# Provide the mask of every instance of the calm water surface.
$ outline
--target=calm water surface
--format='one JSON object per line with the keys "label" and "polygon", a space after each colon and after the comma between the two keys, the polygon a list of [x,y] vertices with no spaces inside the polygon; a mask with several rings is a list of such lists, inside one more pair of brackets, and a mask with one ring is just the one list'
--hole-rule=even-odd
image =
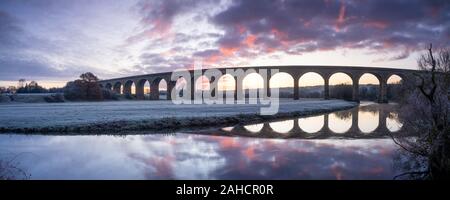
{"label": "calm water surface", "polygon": [[30,179],[390,179],[401,172],[393,163],[399,156],[399,149],[388,136],[389,133],[401,133],[403,126],[394,105],[362,104],[359,108],[310,117],[289,119],[274,122],[232,127],[224,127],[200,131],[166,134],[115,136],[65,136],[19,135],[14,134],[0,135],[0,157],[6,160],[13,160],[14,165],[28,174]]}

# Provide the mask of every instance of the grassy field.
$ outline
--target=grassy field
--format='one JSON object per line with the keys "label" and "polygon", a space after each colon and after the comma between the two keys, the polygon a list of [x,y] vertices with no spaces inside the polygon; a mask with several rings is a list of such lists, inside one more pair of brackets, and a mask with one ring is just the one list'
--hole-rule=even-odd
{"label": "grassy field", "polygon": [[[233,104],[229,105],[225,104],[221,105],[175,105],[170,101],[112,101],[110,102],[93,102],[71,103],[37,103],[29,104],[25,103],[19,104],[0,104],[0,128],[32,128],[79,125],[101,123],[110,123],[120,121],[131,122],[143,120],[155,120],[167,118],[176,119],[190,118],[205,119],[216,117],[238,116],[245,115],[257,115],[262,105],[252,105],[248,104],[238,105]],[[356,103],[339,100],[303,100],[299,101],[287,100],[280,100],[279,113],[308,112],[313,112],[316,110],[330,110],[346,108],[357,105]]]}

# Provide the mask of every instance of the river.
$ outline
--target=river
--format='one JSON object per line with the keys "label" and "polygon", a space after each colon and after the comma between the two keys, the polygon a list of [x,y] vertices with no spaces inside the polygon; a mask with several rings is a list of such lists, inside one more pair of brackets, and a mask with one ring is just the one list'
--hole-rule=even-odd
{"label": "river", "polygon": [[392,140],[388,134],[402,133],[403,125],[395,104],[386,104],[363,103],[357,108],[309,117],[287,119],[271,122],[264,122],[242,126],[212,128],[205,130],[187,131],[163,134],[124,135],[82,135],[62,136],[7,134],[0,135],[0,159],[4,162],[3,169],[11,178],[40,179],[391,179],[403,170],[395,165],[401,157],[400,149]]}

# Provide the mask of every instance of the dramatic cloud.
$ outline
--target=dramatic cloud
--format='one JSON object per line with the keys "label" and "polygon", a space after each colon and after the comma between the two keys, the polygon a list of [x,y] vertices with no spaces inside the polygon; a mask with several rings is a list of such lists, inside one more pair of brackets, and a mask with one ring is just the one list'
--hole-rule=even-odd
{"label": "dramatic cloud", "polygon": [[0,80],[12,81],[22,77],[33,80],[69,80],[75,78],[82,72],[91,71],[101,76],[112,76],[117,75],[117,67],[124,62],[120,51],[117,47],[123,42],[123,33],[130,30],[122,30],[117,27],[132,28],[134,24],[128,25],[133,21],[128,18],[122,19],[120,14],[109,12],[122,10],[120,3],[106,4],[100,2],[79,1],[75,2],[46,0],[42,1],[13,1],[5,0],[0,3]]}
{"label": "dramatic cloud", "polygon": [[[445,32],[450,27],[449,1],[381,1],[377,0],[367,1],[299,1],[294,0],[258,2],[258,5],[252,1],[239,0],[234,2],[228,9],[212,17],[212,21],[226,30],[225,36],[218,41],[219,47],[244,51],[250,49],[259,48],[263,52],[271,52],[275,50],[296,54],[320,50],[331,50],[339,48],[367,48],[377,50],[391,50],[404,49],[404,51],[412,51],[421,49],[425,43],[439,43],[448,46],[449,36]],[[247,42],[249,37],[256,42],[251,45]]]}
{"label": "dramatic cloud", "polygon": [[[0,64],[3,68],[0,74],[0,80],[18,80],[24,78],[27,80],[39,80],[46,79],[50,77],[67,77],[71,75],[84,73],[86,71],[90,70],[90,68],[85,66],[67,66],[67,69],[61,70],[49,66],[48,62],[37,60],[28,60],[12,59],[8,60],[4,59],[0,59]],[[76,78],[76,76],[72,78]]]}
{"label": "dramatic cloud", "polygon": [[[407,1],[400,0],[388,1],[369,0],[365,1],[333,1],[329,0],[319,1],[311,1],[285,0],[281,1],[263,0],[257,2],[246,0],[223,1],[220,8],[213,10],[209,1],[182,2],[168,1],[154,3],[142,2],[137,6],[141,6],[142,23],[148,40],[152,49],[156,46],[179,46],[190,47],[175,52],[183,56],[182,62],[164,59],[173,55],[162,52],[154,54],[152,60],[140,59],[141,65],[152,66],[167,66],[171,68],[190,67],[195,59],[203,58],[203,63],[208,66],[225,66],[241,64],[252,64],[250,60],[269,55],[281,54],[288,55],[302,55],[306,53],[329,51],[335,51],[345,49],[361,50],[371,55],[383,54],[382,59],[375,56],[370,60],[378,62],[389,61],[399,61],[409,58],[410,54],[421,50],[429,43],[434,43],[440,46],[447,46],[449,42],[450,16],[449,12],[450,8],[448,1],[423,1],[419,0]],[[196,27],[188,34],[179,33],[187,29],[186,27]],[[208,17],[206,21],[202,19],[196,20],[199,15]],[[276,59],[283,60],[283,56],[271,56]],[[167,5],[175,5],[171,9],[167,9]]]}
{"label": "dramatic cloud", "polygon": [[17,45],[18,46],[24,45],[19,41],[19,35],[22,34],[22,29],[17,25],[19,22],[7,13],[0,11],[0,44],[5,47],[13,48]]}
{"label": "dramatic cloud", "polygon": [[1,80],[14,80],[18,77],[33,75],[32,71],[11,69],[17,63],[17,68],[22,69],[25,62],[31,69],[35,61],[40,77],[50,79],[56,72],[61,72],[60,78],[75,77],[80,69],[93,71],[103,78],[118,76],[167,71],[179,68],[191,68],[196,60],[202,60],[204,65],[211,67],[225,67],[237,65],[284,64],[327,64],[324,58],[335,65],[402,66],[415,67],[415,57],[429,42],[441,47],[450,45],[450,2],[443,0],[259,0],[134,0],[117,2],[113,1],[55,1],[51,0],[26,2],[5,0],[0,3],[0,63],[8,63],[0,66]]}

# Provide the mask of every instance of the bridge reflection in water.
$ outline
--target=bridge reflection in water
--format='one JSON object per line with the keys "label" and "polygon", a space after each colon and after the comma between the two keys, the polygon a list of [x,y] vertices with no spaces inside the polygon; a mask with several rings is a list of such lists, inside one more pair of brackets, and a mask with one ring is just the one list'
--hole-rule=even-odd
{"label": "bridge reflection in water", "polygon": [[321,139],[341,137],[350,138],[380,138],[388,136],[393,133],[396,134],[402,134],[402,128],[403,124],[401,118],[396,110],[397,106],[393,104],[363,104],[358,107],[348,110],[313,116],[281,120],[279,121],[268,122],[246,125],[240,125],[233,127],[226,127],[211,133],[211,130],[204,134],[236,136],[258,137],[267,138],[298,138]]}

